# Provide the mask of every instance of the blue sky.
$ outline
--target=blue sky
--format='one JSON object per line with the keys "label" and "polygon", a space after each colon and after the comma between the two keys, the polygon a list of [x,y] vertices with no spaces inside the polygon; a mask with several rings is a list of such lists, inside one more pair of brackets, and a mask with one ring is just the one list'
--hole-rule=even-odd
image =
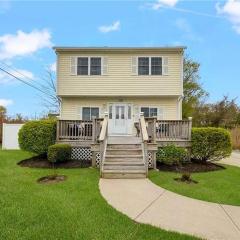
{"label": "blue sky", "polygon": [[[42,82],[47,68],[52,67],[54,70],[55,54],[51,47],[55,45],[62,46],[166,46],[182,45],[187,46],[186,54],[201,63],[201,81],[204,87],[210,94],[209,101],[217,101],[224,95],[228,95],[232,98],[240,96],[240,0],[212,1],[186,1],[170,0],[146,1],[85,1],[24,1],[0,1],[0,67],[4,67],[3,62],[16,69],[25,76],[16,74],[22,78],[27,75],[26,81],[36,85]],[[11,78],[0,71],[0,103],[6,106],[10,115],[21,113],[26,116],[32,117],[46,111],[37,91]]]}

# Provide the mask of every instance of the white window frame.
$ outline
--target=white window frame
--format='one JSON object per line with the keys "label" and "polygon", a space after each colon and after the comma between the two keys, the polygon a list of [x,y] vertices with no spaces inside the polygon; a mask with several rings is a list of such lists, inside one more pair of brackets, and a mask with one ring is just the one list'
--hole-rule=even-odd
{"label": "white window frame", "polygon": [[[78,68],[78,58],[88,58],[88,74],[86,75],[79,75],[78,73],[78,69],[76,69],[76,75],[79,76],[85,77],[87,76],[91,76],[95,77],[102,76],[103,74],[103,57],[101,56],[78,56],[76,57],[77,59],[76,64],[76,68]],[[90,67],[91,61],[90,59],[93,58],[101,58],[101,74],[99,75],[91,75],[90,72]]]}
{"label": "white window frame", "polygon": [[[161,56],[137,56],[137,72],[138,76],[164,76],[163,71],[163,58],[165,57]],[[161,58],[162,60],[162,74],[158,75],[152,75],[151,66],[151,58],[152,58],[154,57]],[[139,65],[139,58],[149,58],[149,74],[144,75],[140,75],[139,72],[139,67],[138,69]]]}
{"label": "white window frame", "polygon": [[90,120],[89,121],[93,120],[91,118],[91,109],[94,108],[98,108],[99,115],[98,113],[99,117],[99,119],[101,114],[100,111],[100,107],[98,106],[82,106],[80,110],[81,112],[82,119],[80,120],[83,120],[83,108],[90,108]]}

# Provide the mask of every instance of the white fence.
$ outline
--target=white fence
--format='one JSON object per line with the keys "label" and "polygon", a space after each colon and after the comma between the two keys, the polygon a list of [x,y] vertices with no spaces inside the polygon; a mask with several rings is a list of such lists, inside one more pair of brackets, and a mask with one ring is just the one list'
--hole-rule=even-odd
{"label": "white fence", "polygon": [[24,124],[13,124],[3,123],[3,127],[2,144],[2,149],[19,149],[18,138],[18,133],[20,129],[23,125]]}

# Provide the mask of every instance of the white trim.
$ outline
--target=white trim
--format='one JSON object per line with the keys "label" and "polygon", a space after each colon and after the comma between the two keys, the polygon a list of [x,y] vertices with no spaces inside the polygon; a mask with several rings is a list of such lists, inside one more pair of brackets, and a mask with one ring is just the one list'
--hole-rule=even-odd
{"label": "white trim", "polygon": [[[132,135],[133,129],[134,116],[133,115],[133,104],[128,102],[108,102],[107,105],[108,113],[109,111],[109,106],[112,105],[112,119],[109,119],[108,130],[109,128],[109,135],[112,136],[119,136]],[[116,105],[124,105],[126,109],[125,111],[126,115],[125,122],[126,120],[126,133],[114,133],[113,130],[111,134],[111,131],[114,126],[112,121],[114,121],[114,112],[115,114],[114,106]],[[128,106],[132,107],[131,108],[131,119],[128,118]]]}
{"label": "white trim", "polygon": [[184,95],[183,90],[183,82],[184,78],[183,80],[184,76],[183,77],[184,73],[184,69],[183,71],[184,65],[184,56],[183,53],[181,57],[180,70],[180,77],[181,85],[181,89],[182,97]]}
{"label": "white trim", "polygon": [[182,96],[180,96],[177,100],[177,107],[176,105],[177,109],[177,118],[178,120],[182,120]]}

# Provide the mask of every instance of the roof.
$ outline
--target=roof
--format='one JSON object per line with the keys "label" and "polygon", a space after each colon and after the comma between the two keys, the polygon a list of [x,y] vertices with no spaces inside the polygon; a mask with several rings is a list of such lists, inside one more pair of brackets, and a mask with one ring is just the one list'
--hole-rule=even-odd
{"label": "roof", "polygon": [[122,52],[141,51],[167,51],[171,52],[180,51],[180,52],[185,51],[183,50],[187,48],[184,46],[177,46],[171,47],[167,46],[159,47],[106,47],[108,46],[100,47],[68,47],[60,46],[56,46],[52,48],[56,51],[54,52],[67,52],[82,51],[93,52],[97,51],[102,52],[107,52],[111,51],[116,52]]}

